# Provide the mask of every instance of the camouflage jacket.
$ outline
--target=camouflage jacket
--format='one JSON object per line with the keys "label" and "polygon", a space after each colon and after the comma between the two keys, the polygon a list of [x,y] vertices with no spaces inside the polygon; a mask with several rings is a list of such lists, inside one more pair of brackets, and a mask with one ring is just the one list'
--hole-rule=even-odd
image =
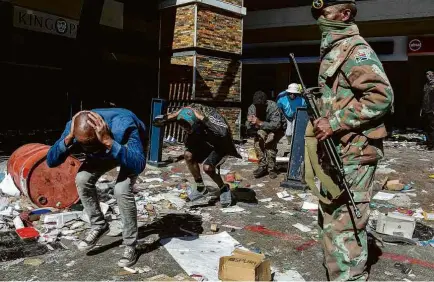
{"label": "camouflage jacket", "polygon": [[[263,123],[259,129],[261,129],[267,132],[275,132],[281,130],[285,130],[287,123],[285,118],[283,114],[279,108],[276,102],[267,99],[267,104],[265,116]],[[256,107],[253,103],[248,109],[248,116],[255,116],[257,115],[256,111]],[[247,119],[246,123],[246,127],[249,128],[253,127],[251,123]]]}
{"label": "camouflage jacket", "polygon": [[318,81],[321,88],[321,99],[317,102],[322,117],[327,117],[334,132],[334,137],[339,143],[338,149],[341,153],[344,163],[372,163],[381,158],[382,152],[381,148],[366,148],[371,141],[378,144],[387,134],[383,118],[391,110],[393,102],[393,91],[379,59],[367,42],[360,36],[357,26],[353,24],[342,30],[324,33],[321,44],[321,63]]}

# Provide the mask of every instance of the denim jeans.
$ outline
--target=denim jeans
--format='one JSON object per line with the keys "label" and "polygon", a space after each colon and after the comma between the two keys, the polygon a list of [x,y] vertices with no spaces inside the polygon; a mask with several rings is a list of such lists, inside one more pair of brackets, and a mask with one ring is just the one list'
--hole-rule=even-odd
{"label": "denim jeans", "polygon": [[[91,228],[96,229],[103,228],[106,223],[103,213],[101,212],[95,184],[102,175],[117,166],[116,162],[108,160],[88,159],[82,164],[76,177],[76,184],[80,198],[84,208],[90,219],[91,223]],[[122,223],[123,223],[123,244],[129,246],[135,246],[137,242],[138,231],[137,228],[137,211],[136,204],[133,192],[133,187],[138,175],[132,174],[125,169],[121,167],[114,189],[114,196],[118,204]]]}

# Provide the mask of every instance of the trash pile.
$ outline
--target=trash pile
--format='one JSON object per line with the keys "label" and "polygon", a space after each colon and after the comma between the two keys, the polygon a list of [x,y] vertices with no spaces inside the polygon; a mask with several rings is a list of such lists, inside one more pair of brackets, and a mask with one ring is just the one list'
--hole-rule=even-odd
{"label": "trash pile", "polygon": [[[373,196],[370,207],[374,210],[370,217],[369,226],[370,231],[374,233],[380,234],[384,242],[393,243],[397,243],[424,246],[434,246],[434,229],[422,222],[428,223],[434,220],[434,211],[424,211],[415,200],[417,196],[417,191],[413,182],[408,183],[404,183],[399,179],[390,179],[386,177],[379,183],[382,190],[378,192]],[[421,193],[427,193],[424,189]]]}
{"label": "trash pile", "polygon": [[424,134],[422,130],[418,129],[411,128],[407,128],[404,130],[393,130],[384,143],[385,147],[404,148],[419,150],[425,150],[423,145],[426,140],[426,136]]}
{"label": "trash pile", "polygon": [[[6,161],[0,164],[0,231],[10,231],[15,230],[19,234],[23,233],[23,238],[36,240],[40,243],[49,244],[65,240],[76,243],[84,231],[90,227],[90,221],[81,204],[76,204],[66,209],[61,210],[54,208],[37,208],[25,197],[20,195],[20,191],[15,185],[11,177],[6,171]],[[134,189],[136,204],[138,211],[138,220],[139,226],[150,224],[169,214],[198,214],[207,220],[211,220],[210,215],[199,211],[191,210],[185,207],[188,192],[192,187],[192,179],[190,174],[185,172],[185,161],[180,161],[176,166],[170,165],[163,168],[158,168],[149,166],[137,179]],[[96,185],[101,210],[110,226],[109,236],[121,236],[122,230],[119,208],[113,196],[113,192],[119,167],[101,176]],[[243,187],[250,187],[249,183],[241,183],[245,180],[237,170],[229,169],[233,166],[250,165],[246,160],[231,159],[230,164],[222,168],[220,172],[232,189],[236,189],[243,185]],[[165,147],[165,155],[177,159],[183,152],[183,147],[173,143]],[[243,208],[235,206],[231,209],[221,210],[226,213],[239,212]],[[208,186],[215,186],[207,179],[204,183]]]}
{"label": "trash pile", "polygon": [[[36,208],[25,196],[20,196],[20,192],[9,175],[5,170],[6,165],[2,164],[0,188],[0,231],[16,230],[22,239],[36,239],[39,243],[50,244],[63,239],[73,241],[77,241],[82,232],[90,227],[90,221],[81,204],[76,204],[67,209],[61,210],[54,208]],[[151,223],[165,215],[172,213],[188,213],[187,209],[183,209],[186,202],[185,198],[186,190],[190,185],[183,173],[179,173],[177,168],[168,166],[164,171],[159,169],[147,169],[143,176],[139,176],[134,187],[135,197],[138,213],[139,226]],[[101,177],[96,184],[101,210],[110,226],[109,236],[119,236],[122,231],[119,208],[113,195],[116,178],[111,175],[116,175],[116,171],[111,171]]]}

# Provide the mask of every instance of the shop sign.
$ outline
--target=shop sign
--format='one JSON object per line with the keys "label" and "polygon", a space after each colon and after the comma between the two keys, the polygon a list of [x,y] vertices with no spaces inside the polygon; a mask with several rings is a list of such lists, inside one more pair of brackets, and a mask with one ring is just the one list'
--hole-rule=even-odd
{"label": "shop sign", "polygon": [[73,20],[64,18],[58,16],[37,11],[30,10],[22,7],[14,6],[13,26],[17,28],[21,28],[34,31],[47,33],[72,38],[76,38],[78,25],[78,21]]}
{"label": "shop sign", "polygon": [[408,45],[407,52],[408,50],[408,55],[434,55],[434,37],[425,36],[427,37],[420,36],[422,37],[415,37],[411,38],[411,36],[408,40]]}

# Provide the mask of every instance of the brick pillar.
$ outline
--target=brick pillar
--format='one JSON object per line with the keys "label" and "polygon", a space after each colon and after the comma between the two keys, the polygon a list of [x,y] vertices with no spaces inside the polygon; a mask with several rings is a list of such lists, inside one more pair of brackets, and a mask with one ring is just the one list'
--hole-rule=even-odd
{"label": "brick pillar", "polygon": [[[234,138],[240,139],[241,105],[241,75],[242,67],[240,59],[242,54],[243,22],[243,17],[246,13],[243,4],[243,0],[219,0],[193,1],[167,0],[160,3],[161,20],[160,47],[160,83],[159,96],[169,100],[169,112],[193,102],[203,103],[215,107],[221,111],[230,124]],[[181,141],[182,135],[177,126],[166,129],[166,135],[171,135]]]}

